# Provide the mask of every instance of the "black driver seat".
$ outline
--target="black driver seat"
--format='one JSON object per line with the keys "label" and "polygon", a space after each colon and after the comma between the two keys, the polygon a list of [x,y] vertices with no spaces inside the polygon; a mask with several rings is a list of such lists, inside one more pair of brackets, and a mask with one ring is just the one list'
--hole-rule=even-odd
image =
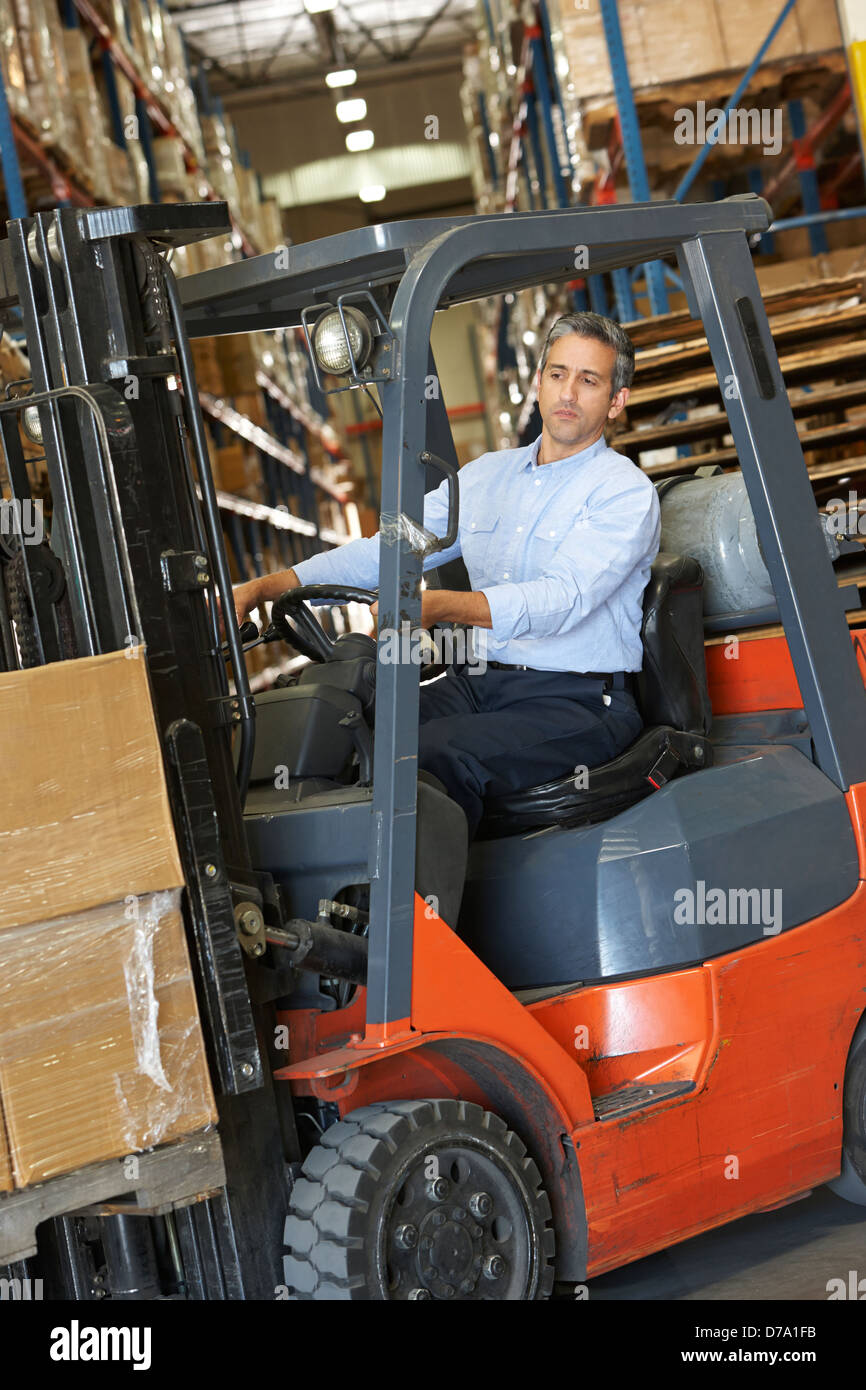
{"label": "black driver seat", "polygon": [[703,570],[696,559],[661,552],[654,561],[644,597],[642,626],[643,664],[636,680],[635,697],[646,727],[636,741],[614,760],[589,770],[588,788],[576,788],[573,773],[537,786],[487,799],[477,839],[498,838],[553,826],[572,827],[608,818],[648,795],[675,776],[712,765],[712,747],[707,737],[712,723],[705,662],[703,616]]}

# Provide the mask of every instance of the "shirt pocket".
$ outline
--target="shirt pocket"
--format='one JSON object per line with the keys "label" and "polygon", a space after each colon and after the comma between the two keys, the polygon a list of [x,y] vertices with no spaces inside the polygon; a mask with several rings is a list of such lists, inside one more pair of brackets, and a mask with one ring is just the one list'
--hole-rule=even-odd
{"label": "shirt pocket", "polygon": [[498,538],[501,536],[501,514],[493,512],[476,516],[461,528],[461,543],[462,555],[473,584],[476,588],[479,580],[489,575]]}
{"label": "shirt pocket", "polygon": [[549,571],[556,555],[567,536],[571,522],[552,521],[540,524],[532,536],[530,554],[531,568],[535,573],[529,577],[539,577]]}

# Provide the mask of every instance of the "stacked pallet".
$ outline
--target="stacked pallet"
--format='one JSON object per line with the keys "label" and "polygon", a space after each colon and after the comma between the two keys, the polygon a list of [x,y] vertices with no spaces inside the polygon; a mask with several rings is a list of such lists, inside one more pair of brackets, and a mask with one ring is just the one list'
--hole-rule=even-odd
{"label": "stacked pallet", "polygon": [[[618,10],[630,80],[636,93],[672,83],[725,74],[741,74],[753,59],[758,46],[779,15],[778,0],[692,0],[686,24],[676,0],[619,0]],[[548,0],[552,47],[579,101],[611,95],[614,87],[600,7],[561,0]],[[835,8],[818,0],[798,0],[765,55],[767,64],[777,64],[809,54],[819,54],[841,49],[842,40]],[[709,99],[713,91],[704,83],[701,94]]]}
{"label": "stacked pallet", "polygon": [[[863,274],[854,274],[767,293],[764,303],[806,457],[819,495],[834,483],[833,463],[843,463],[836,476],[866,465],[862,441],[866,440],[866,420],[859,408],[866,400],[866,303],[863,296]],[[684,310],[624,325],[636,348],[635,380],[627,408],[616,422],[609,441],[620,452],[625,453],[656,479],[683,470],[683,449],[696,464],[737,467],[736,452],[730,440],[723,398],[704,332]]]}
{"label": "stacked pallet", "polygon": [[[783,162],[793,138],[786,103],[801,99],[807,127],[828,109],[846,83],[846,62],[835,8],[818,0],[801,0],[787,16],[731,116],[712,132],[713,114],[721,111],[778,15],[778,0],[696,0],[685,23],[675,0],[619,0],[620,23],[649,179],[658,196],[668,197],[704,144],[714,145],[697,181],[696,196],[711,198],[710,181],[741,175],[750,164],[769,181]],[[477,39],[465,52],[462,96],[477,209],[481,212],[560,205],[563,194],[572,203],[631,196],[617,128],[618,110],[600,7],[582,0],[546,0],[547,32],[528,26],[534,6],[518,17],[508,0],[491,0],[478,12]],[[548,88],[553,145],[545,131],[542,107],[527,97],[527,85]],[[848,113],[844,139],[849,153],[857,148],[855,119]],[[532,58],[526,38],[537,35]],[[533,142],[531,120],[539,131]]]}
{"label": "stacked pallet", "polygon": [[[849,274],[765,292],[764,304],[818,508],[838,512],[866,487],[866,260],[860,270]],[[633,460],[655,480],[708,467],[730,472],[740,467],[724,406],[723,389],[716,375],[703,329],[683,310],[625,325],[636,348],[635,380],[628,405],[609,433],[610,445]],[[866,568],[857,556],[840,569],[840,583],[862,585],[860,607],[852,617],[858,622],[866,616],[859,611],[866,605]]]}

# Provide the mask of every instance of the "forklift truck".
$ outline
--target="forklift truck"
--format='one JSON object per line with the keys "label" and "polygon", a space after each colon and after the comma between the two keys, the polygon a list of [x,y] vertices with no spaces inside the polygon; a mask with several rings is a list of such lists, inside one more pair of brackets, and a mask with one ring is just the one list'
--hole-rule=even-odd
{"label": "forklift truck", "polygon": [[[33,375],[26,394],[0,403],[0,426],[13,498],[30,496],[17,419],[39,423],[51,486],[50,542],[6,555],[0,633],[5,669],[144,645],[185,878],[184,910],[217,1104],[224,1183],[183,1155],[185,1179],[154,1194],[132,1188],[43,1213],[30,1243],[6,1239],[10,1207],[0,1200],[0,1261],[43,1278],[55,1298],[537,1300],[745,1214],[777,1207],[826,1182],[851,1201],[866,1202],[866,716],[866,694],[749,254],[749,238],[771,225],[769,205],[752,194],[712,204],[648,204],[399,222],[360,229],[175,281],[169,248],[227,230],[224,204],[55,210],[10,223],[0,250],[0,301],[7,323],[23,324]],[[704,656],[704,568],[683,544],[659,554],[645,595],[638,699],[646,726],[634,745],[581,783],[572,776],[492,800],[469,852],[463,812],[417,765],[419,666],[391,662],[365,633],[326,631],[310,605],[379,601],[380,635],[419,624],[421,582],[466,585],[461,565],[430,567],[460,528],[457,466],[443,399],[429,392],[433,313],[472,299],[573,280],[576,250],[587,248],[594,274],[675,256],[693,318],[703,322],[740,462],[750,524],[788,645],[756,636],[735,675],[740,712],[713,721]],[[319,385],[340,358],[343,388],[377,387],[383,416],[379,591],[321,585],[292,590],[274,604],[267,636],[310,658],[300,674],[253,698],[239,630],[216,615],[231,612],[231,585],[190,353],[190,338],[281,327],[304,330]],[[451,502],[446,537],[422,528],[424,492],[445,480]],[[678,479],[670,500],[701,496],[695,479]]]}

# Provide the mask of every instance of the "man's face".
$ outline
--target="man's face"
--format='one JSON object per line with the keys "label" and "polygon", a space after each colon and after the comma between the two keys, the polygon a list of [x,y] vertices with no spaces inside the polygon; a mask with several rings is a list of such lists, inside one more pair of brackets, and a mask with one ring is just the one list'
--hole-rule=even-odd
{"label": "man's face", "polygon": [[615,349],[602,342],[575,334],[568,334],[556,340],[551,346],[545,367],[538,380],[538,405],[545,429],[558,446],[574,445],[574,451],[599,438],[608,419],[614,419],[624,408],[629,396],[629,388],[624,388],[612,397],[612,380],[616,357]]}

